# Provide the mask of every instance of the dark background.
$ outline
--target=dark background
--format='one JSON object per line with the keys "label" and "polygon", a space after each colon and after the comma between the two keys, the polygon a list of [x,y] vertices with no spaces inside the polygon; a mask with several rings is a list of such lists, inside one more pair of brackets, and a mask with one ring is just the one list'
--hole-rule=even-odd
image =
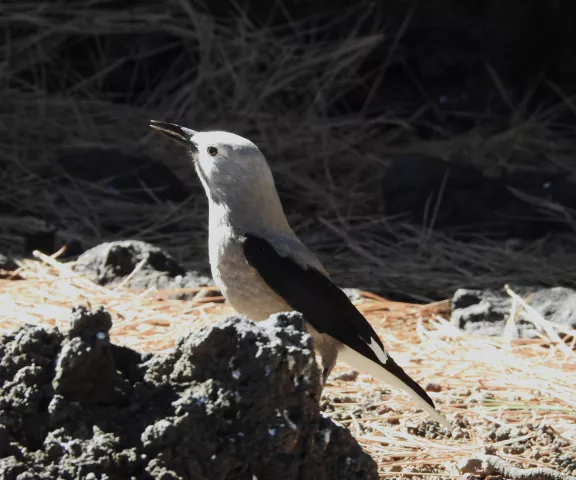
{"label": "dark background", "polygon": [[147,128],[151,118],[179,123],[199,130],[222,129],[245,135],[261,147],[272,165],[285,208],[296,231],[323,260],[341,286],[358,286],[398,299],[425,300],[446,298],[459,286],[498,287],[505,283],[573,286],[575,184],[576,34],[572,26],[575,8],[572,1],[479,1],[287,2],[190,2],[184,1],[3,2],[0,11],[0,252],[19,259],[37,249],[51,254],[65,244],[70,259],[100,242],[135,237],[161,246],[190,268],[206,269],[206,200],[185,153]]}

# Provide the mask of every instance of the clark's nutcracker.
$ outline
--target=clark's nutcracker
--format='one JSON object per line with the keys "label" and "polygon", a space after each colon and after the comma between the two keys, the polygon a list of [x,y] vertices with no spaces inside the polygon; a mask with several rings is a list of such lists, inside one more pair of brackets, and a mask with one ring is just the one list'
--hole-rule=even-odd
{"label": "clark's nutcracker", "polygon": [[449,421],[435,409],[434,403],[423,389],[394,361],[369,323],[349,300],[344,292],[334,284],[320,262],[293,232],[285,216],[268,163],[258,147],[245,138],[226,132],[197,132],[171,123],[152,121],[150,126],[185,146],[190,154],[209,201],[209,256],[213,277],[227,300],[236,311],[255,321],[263,320],[276,313],[295,310],[303,314],[312,337],[315,350],[322,360],[324,381],[328,377],[338,357],[356,369],[369,374],[393,386],[404,390],[435,420],[447,426]]}

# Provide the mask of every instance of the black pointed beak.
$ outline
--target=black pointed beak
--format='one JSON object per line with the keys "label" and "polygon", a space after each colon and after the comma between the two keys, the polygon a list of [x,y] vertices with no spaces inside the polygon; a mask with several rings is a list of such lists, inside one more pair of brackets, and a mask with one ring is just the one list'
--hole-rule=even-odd
{"label": "black pointed beak", "polygon": [[192,138],[197,132],[193,130],[171,123],[160,121],[154,120],[150,120],[150,127],[158,131],[182,145],[188,148],[193,147]]}

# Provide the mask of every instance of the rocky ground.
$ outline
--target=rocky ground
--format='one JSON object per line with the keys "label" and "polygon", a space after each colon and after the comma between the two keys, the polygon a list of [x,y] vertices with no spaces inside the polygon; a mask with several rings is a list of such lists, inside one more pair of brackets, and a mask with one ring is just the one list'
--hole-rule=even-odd
{"label": "rocky ground", "polygon": [[[115,319],[104,308],[75,307],[60,329],[27,325],[3,335],[0,344],[0,479],[72,478],[115,479],[125,478],[194,479],[406,478],[433,475],[437,478],[500,479],[567,479],[576,476],[576,443],[571,440],[574,412],[565,402],[574,394],[560,372],[543,380],[536,374],[541,364],[558,365],[557,360],[510,356],[494,362],[498,369],[512,361],[525,362],[536,371],[513,371],[507,367],[484,374],[470,363],[459,376],[452,372],[469,353],[489,357],[498,351],[490,343],[456,342],[450,351],[436,343],[441,357],[449,357],[444,367],[432,365],[438,361],[425,340],[412,336],[418,328],[413,312],[433,318],[419,307],[392,303],[385,312],[370,316],[370,304],[362,310],[373,322],[388,316],[384,335],[400,353],[410,344],[409,370],[433,397],[455,427],[450,431],[426,420],[410,401],[360,373],[338,366],[322,393],[308,335],[302,333],[302,319],[296,314],[279,316],[259,326],[235,316],[179,336],[174,347],[163,354],[145,353],[110,341],[113,322],[126,323],[126,314],[119,315],[118,288],[134,291],[161,288],[184,292],[156,302],[160,311],[171,301],[180,309],[201,300],[195,287],[212,284],[210,279],[182,269],[167,253],[143,242],[119,242],[99,246],[81,256],[73,268],[92,284],[115,294],[108,301]],[[513,302],[501,292],[462,291],[455,296],[451,321],[443,323],[446,328],[479,333],[478,326],[493,323],[483,335],[503,335]],[[573,329],[572,291],[557,288],[548,293],[534,292],[534,308],[560,329]],[[512,335],[526,348],[541,331],[520,311]],[[20,282],[13,297],[25,291],[27,272],[20,270],[21,280],[2,279],[4,287]],[[564,357],[565,375],[573,375],[572,358]],[[42,273],[44,299],[50,297],[46,273]],[[348,294],[354,302],[363,297],[361,292],[350,290]],[[16,266],[6,258],[3,276]],[[558,378],[564,379],[563,388],[551,390]],[[126,329],[112,336],[127,339]],[[525,299],[531,293],[516,289]],[[523,381],[531,385],[514,390]]]}
{"label": "rocky ground", "polygon": [[[530,0],[503,2],[451,1],[401,2],[234,2],[112,2],[96,0],[71,9],[68,2],[3,2],[0,14],[5,53],[0,90],[0,327],[0,451],[1,477],[160,478],[253,478],[273,460],[272,478],[293,475],[338,478],[372,476],[376,467],[381,478],[428,478],[433,471],[443,478],[558,478],[548,471],[509,468],[547,468],[574,476],[576,377],[574,345],[576,236],[576,146],[574,139],[575,33],[571,3]],[[204,342],[219,353],[223,343],[250,348],[246,331],[277,355],[296,348],[296,370],[307,364],[309,348],[298,330],[280,346],[275,326],[260,330],[237,319],[213,324],[231,313],[207,275],[205,197],[188,157],[175,143],[159,141],[147,126],[151,118],[181,123],[195,129],[223,129],[248,137],[267,153],[289,221],[341,285],[361,288],[365,292],[348,292],[410,374],[424,385],[456,427],[450,433],[426,421],[405,397],[358,373],[338,367],[319,398],[312,372],[299,385],[268,384],[259,359],[243,358],[239,369],[225,351],[219,365],[196,344]],[[235,393],[265,395],[290,410],[286,420],[263,406],[260,418]],[[285,382],[294,369],[281,361],[277,378]],[[501,288],[507,282],[532,311]],[[145,240],[171,253],[141,242],[109,242],[127,238]],[[193,365],[203,365],[206,376],[199,379]],[[221,443],[216,428],[235,441]],[[313,466],[297,453],[309,449]],[[369,297],[366,290],[398,302]],[[329,416],[346,428],[335,428]]]}
{"label": "rocky ground", "polygon": [[[488,478],[495,480],[505,478],[518,478],[567,479],[576,477],[576,444],[559,435],[552,426],[546,423],[528,423],[523,426],[507,426],[488,421],[471,423],[467,418],[466,413],[457,414],[450,418],[454,427],[451,432],[433,422],[400,421],[403,413],[381,404],[379,396],[367,396],[362,391],[349,395],[324,395],[322,406],[327,416],[354,428],[355,435],[373,435],[377,433],[368,421],[377,416],[382,416],[392,425],[398,425],[410,436],[420,437],[424,443],[425,439],[451,442],[456,441],[465,448],[471,440],[485,444],[484,454],[502,454],[514,457],[518,460],[532,460],[557,472],[540,473],[536,476],[523,477],[519,471],[514,475],[504,475],[503,470],[493,478],[486,469],[477,472],[475,476],[469,478],[479,479]],[[408,473],[427,474],[435,474],[442,478],[451,478],[442,474],[471,473],[462,468],[467,465],[466,461],[460,462],[457,469],[435,464],[415,461],[413,465],[405,466],[402,455],[395,458],[392,454],[388,460],[386,478],[405,479]],[[465,412],[466,408],[482,400],[483,394],[481,388],[462,392],[460,398],[453,402]],[[433,391],[442,387],[430,383],[426,389]],[[398,476],[390,475],[394,472],[398,472]]]}
{"label": "rocky ground", "polygon": [[4,479],[75,479],[79,478],[134,479],[290,479],[377,479],[376,464],[361,448],[347,430],[320,413],[320,377],[311,352],[310,337],[304,333],[302,319],[297,315],[279,315],[261,327],[235,316],[215,326],[180,339],[174,351],[167,355],[142,354],[110,343],[108,333],[112,324],[110,316],[104,309],[88,310],[80,306],[72,312],[71,327],[66,336],[57,331],[28,326],[2,338],[0,376],[3,387],[0,397],[0,477]]}

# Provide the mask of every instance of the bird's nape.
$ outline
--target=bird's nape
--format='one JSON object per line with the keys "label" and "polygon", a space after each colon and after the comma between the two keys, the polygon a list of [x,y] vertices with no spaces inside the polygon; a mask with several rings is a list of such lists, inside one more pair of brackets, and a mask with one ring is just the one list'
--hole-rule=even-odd
{"label": "bird's nape", "polygon": [[156,130],[182,145],[189,148],[192,144],[191,143],[191,139],[197,132],[193,130],[172,123],[154,120],[151,120],[149,125],[152,129]]}

